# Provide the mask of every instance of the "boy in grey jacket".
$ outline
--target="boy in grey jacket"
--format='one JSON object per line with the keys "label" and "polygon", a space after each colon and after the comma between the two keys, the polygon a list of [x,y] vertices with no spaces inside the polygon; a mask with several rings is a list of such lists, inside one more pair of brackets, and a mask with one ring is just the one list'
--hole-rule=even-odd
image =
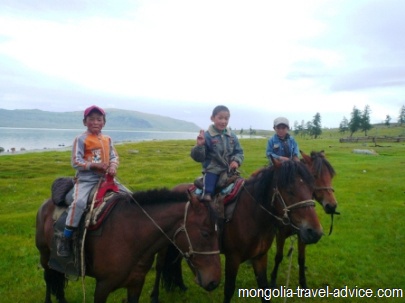
{"label": "boy in grey jacket", "polygon": [[220,174],[224,172],[230,172],[240,167],[244,159],[244,155],[243,150],[236,135],[227,127],[230,117],[230,111],[226,106],[220,105],[214,108],[211,118],[213,124],[209,126],[207,131],[201,130],[197,138],[196,146],[193,147],[191,151],[191,157],[196,161],[202,163],[204,178],[204,188],[201,200],[212,201],[212,196],[215,192],[215,188]]}

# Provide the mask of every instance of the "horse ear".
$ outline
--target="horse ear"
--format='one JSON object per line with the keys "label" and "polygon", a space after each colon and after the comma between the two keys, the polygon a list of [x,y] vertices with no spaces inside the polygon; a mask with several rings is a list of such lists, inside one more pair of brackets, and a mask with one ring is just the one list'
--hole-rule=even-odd
{"label": "horse ear", "polygon": [[200,202],[195,194],[194,196],[188,188],[187,191],[188,198],[192,207],[196,207],[194,208],[200,207]]}
{"label": "horse ear", "polygon": [[310,164],[311,162],[311,157],[303,152],[301,149],[300,152],[302,156],[304,163]]}
{"label": "horse ear", "polygon": [[319,153],[319,154],[321,157],[325,157],[325,151],[323,150],[322,149]]}
{"label": "horse ear", "polygon": [[280,160],[273,158],[274,157],[270,155],[270,158],[274,166],[278,168],[279,167],[280,167],[282,162]]}

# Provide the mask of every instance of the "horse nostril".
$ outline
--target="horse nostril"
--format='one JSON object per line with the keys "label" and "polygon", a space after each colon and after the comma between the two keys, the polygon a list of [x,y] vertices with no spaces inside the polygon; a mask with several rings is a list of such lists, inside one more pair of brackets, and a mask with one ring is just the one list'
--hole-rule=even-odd
{"label": "horse nostril", "polygon": [[219,284],[219,283],[215,281],[211,281],[206,287],[207,292],[208,291],[211,291],[217,288]]}
{"label": "horse nostril", "polygon": [[321,232],[321,233],[314,229],[310,228],[303,229],[303,231],[301,234],[300,232],[301,238],[304,242],[304,243],[309,244],[317,243],[319,241],[323,234],[323,232]]}
{"label": "horse nostril", "polygon": [[325,212],[328,214],[333,214],[335,211],[336,207],[329,205],[331,204],[326,204],[325,208]]}

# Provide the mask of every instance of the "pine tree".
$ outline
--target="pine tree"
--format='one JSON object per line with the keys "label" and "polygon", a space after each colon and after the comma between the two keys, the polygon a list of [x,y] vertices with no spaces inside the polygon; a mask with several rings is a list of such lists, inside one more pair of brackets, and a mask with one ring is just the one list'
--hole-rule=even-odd
{"label": "pine tree", "polygon": [[360,129],[365,132],[365,136],[367,136],[367,131],[371,129],[373,127],[370,122],[370,112],[371,114],[370,106],[368,105],[366,105],[364,110],[361,116],[361,120]]}
{"label": "pine tree", "polygon": [[350,137],[352,137],[353,134],[360,129],[362,121],[361,112],[361,111],[354,106],[351,114],[351,118],[349,124]]}
{"label": "pine tree", "polygon": [[311,131],[311,135],[314,136],[315,139],[320,135],[322,134],[321,121],[321,117],[320,113],[316,113],[314,117],[313,118]]}
{"label": "pine tree", "polygon": [[343,117],[343,119],[339,126],[339,131],[340,133],[344,133],[349,130],[349,122],[347,118],[345,117]]}
{"label": "pine tree", "polygon": [[398,118],[398,123],[401,127],[405,122],[405,105],[403,105],[400,110],[400,114]]}
{"label": "pine tree", "polygon": [[390,126],[391,116],[390,115],[386,115],[386,120],[385,118],[384,124],[389,127]]}

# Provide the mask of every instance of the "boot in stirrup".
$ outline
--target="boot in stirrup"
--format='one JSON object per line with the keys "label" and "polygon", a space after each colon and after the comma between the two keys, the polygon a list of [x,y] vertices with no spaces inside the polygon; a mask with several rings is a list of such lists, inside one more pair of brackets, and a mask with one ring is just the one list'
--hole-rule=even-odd
{"label": "boot in stirrup", "polygon": [[70,256],[71,252],[71,239],[64,236],[58,240],[57,247],[57,255],[60,257],[64,257],[66,258]]}

